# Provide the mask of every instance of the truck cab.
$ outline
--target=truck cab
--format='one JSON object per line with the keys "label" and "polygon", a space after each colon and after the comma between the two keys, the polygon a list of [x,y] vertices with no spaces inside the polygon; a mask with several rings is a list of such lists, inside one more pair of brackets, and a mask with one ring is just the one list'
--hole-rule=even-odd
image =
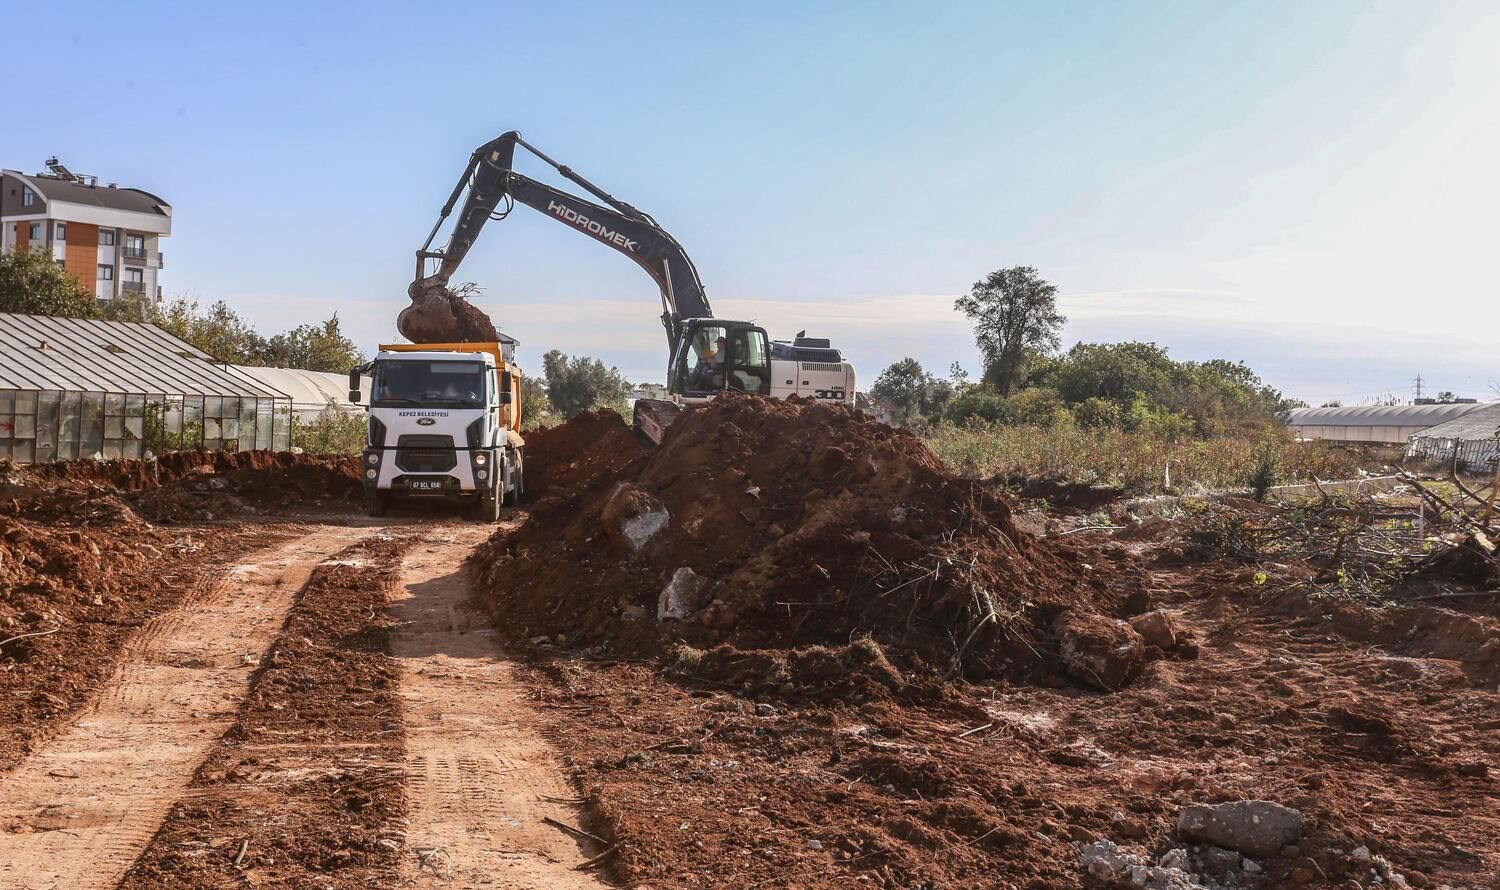
{"label": "truck cab", "polygon": [[382,515],[393,499],[445,499],[468,505],[486,520],[498,520],[502,504],[515,503],[524,489],[523,439],[520,435],[520,370],[511,363],[515,341],[493,343],[385,344],[373,361],[351,372],[350,395],[355,397],[359,375],[370,374],[369,438],[361,459],[366,506],[370,515]]}

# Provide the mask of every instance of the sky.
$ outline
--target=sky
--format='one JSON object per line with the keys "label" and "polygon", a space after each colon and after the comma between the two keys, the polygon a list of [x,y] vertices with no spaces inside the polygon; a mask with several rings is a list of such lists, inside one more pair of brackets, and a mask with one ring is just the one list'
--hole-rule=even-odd
{"label": "sky", "polygon": [[[1059,288],[1065,343],[1151,339],[1182,360],[1242,359],[1283,392],[1314,404],[1409,395],[1419,373],[1428,390],[1495,398],[1500,317],[1493,263],[1500,226],[1500,6],[1490,2],[1180,2],[538,3],[63,3],[42,14],[0,1],[0,31],[20,37],[16,67],[35,79],[6,92],[0,166],[36,173],[54,152],[72,169],[160,194],[175,208],[162,282],[166,294],[226,301],[266,334],[337,314],[364,349],[391,340],[420,245],[474,147],[511,128],[604,188],[654,215],[694,257],[718,316],[755,319],[780,339],[803,329],[841,345],[867,386],[885,365],[909,355],[941,375],[954,362],[979,370],[971,332],[952,302],[992,269],[1028,264]],[[524,207],[487,228],[456,277],[484,288],[479,304],[521,343],[521,365],[536,367],[547,349],[596,355],[638,380],[660,380],[666,353],[654,283],[624,257]]]}

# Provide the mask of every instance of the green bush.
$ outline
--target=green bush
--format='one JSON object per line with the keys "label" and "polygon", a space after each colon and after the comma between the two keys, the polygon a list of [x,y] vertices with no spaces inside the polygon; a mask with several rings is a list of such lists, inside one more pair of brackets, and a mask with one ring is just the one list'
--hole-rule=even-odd
{"label": "green bush", "polygon": [[312,454],[360,454],[368,441],[368,419],[365,413],[347,414],[331,408],[324,411],[316,421],[304,422],[293,414],[291,434],[291,445]]}
{"label": "green bush", "polygon": [[1323,442],[1296,442],[1283,435],[1261,438],[1220,436],[1212,439],[1170,438],[1148,431],[1133,431],[1104,427],[1086,427],[1068,420],[1047,424],[1013,424],[973,421],[964,425],[945,423],[932,426],[923,437],[935,454],[958,472],[976,476],[1015,475],[1117,485],[1136,495],[1166,491],[1166,466],[1170,460],[1173,490],[1196,485],[1218,490],[1244,487],[1266,452],[1274,457],[1280,478],[1291,480],[1349,478],[1360,468],[1355,454]]}

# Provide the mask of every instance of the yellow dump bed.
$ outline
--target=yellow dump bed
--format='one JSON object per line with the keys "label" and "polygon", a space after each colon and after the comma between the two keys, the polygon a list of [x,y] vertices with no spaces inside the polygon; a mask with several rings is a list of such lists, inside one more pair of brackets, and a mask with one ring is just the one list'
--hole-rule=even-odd
{"label": "yellow dump bed", "polygon": [[448,352],[488,354],[495,359],[497,370],[503,374],[508,371],[511,389],[509,404],[501,403],[500,408],[500,424],[518,435],[521,428],[521,397],[522,373],[519,367],[506,360],[501,342],[460,342],[460,343],[382,344],[378,347],[381,351],[398,352]]}

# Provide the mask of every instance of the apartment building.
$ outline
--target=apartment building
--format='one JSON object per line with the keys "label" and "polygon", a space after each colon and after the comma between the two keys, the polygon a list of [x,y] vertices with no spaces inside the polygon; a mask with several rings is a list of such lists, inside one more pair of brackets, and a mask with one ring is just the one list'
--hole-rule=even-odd
{"label": "apartment building", "polygon": [[171,207],[159,197],[144,191],[111,183],[100,186],[96,176],[74,174],[53,157],[47,162],[48,172],[28,175],[9,169],[0,170],[0,251],[24,249],[47,251],[56,262],[104,301],[128,294],[161,299],[160,273],[164,263],[159,240],[171,234]]}

